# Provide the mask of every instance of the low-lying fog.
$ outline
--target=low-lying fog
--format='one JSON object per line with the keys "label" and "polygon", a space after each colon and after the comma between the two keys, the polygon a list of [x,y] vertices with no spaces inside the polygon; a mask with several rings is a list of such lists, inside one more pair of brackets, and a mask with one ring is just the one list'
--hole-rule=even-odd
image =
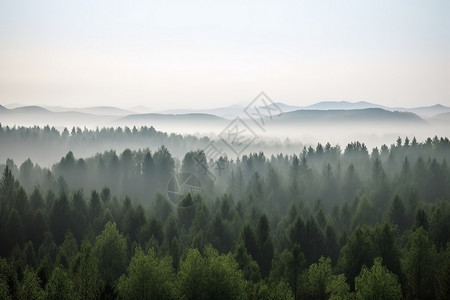
{"label": "low-lying fog", "polygon": [[[3,164],[7,158],[12,158],[17,165],[30,158],[33,162],[47,168],[56,162],[70,150],[78,158],[84,158],[92,156],[97,153],[112,149],[119,153],[128,148],[134,150],[149,148],[152,152],[164,144],[174,156],[181,160],[187,151],[207,148],[211,140],[224,153],[230,158],[234,159],[247,153],[263,151],[268,156],[281,153],[287,154],[300,153],[303,147],[315,146],[319,143],[324,144],[339,145],[343,151],[347,144],[354,141],[359,141],[366,144],[369,150],[384,144],[389,145],[394,144],[399,136],[403,139],[416,137],[419,142],[433,136],[444,137],[449,136],[448,125],[425,123],[412,124],[399,122],[373,123],[364,122],[336,123],[326,123],[322,124],[303,122],[292,124],[285,124],[266,122],[262,128],[250,120],[231,121],[222,119],[217,122],[206,122],[202,120],[197,123],[193,121],[183,122],[172,122],[161,120],[140,123],[126,122],[112,126],[106,125],[107,131],[97,126],[76,127],[73,134],[73,126],[67,125],[67,132],[63,133],[65,126],[56,126],[57,133],[50,128],[46,129],[49,133],[45,136],[40,136],[44,130],[40,133],[36,133],[38,129],[30,127],[24,128],[15,133],[7,130],[6,124],[2,125],[2,131],[0,137],[0,160]],[[140,134],[141,126],[151,127],[152,124],[158,133],[152,134],[148,132]],[[180,134],[187,138],[183,139]]]}

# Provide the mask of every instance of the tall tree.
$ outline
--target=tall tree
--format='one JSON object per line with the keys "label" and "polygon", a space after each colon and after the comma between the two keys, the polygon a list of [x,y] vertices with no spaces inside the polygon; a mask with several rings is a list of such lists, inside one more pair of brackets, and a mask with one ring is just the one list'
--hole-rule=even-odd
{"label": "tall tree", "polygon": [[329,297],[327,290],[327,287],[330,283],[332,279],[331,260],[328,258],[321,257],[318,263],[311,264],[308,269],[306,274],[306,280],[304,290],[308,299],[328,299]]}
{"label": "tall tree", "polygon": [[83,241],[81,245],[80,251],[74,259],[72,266],[73,285],[74,291],[79,298],[84,300],[97,299],[99,296],[99,289],[100,285],[99,278],[99,274],[97,266],[97,260],[93,253],[93,249],[91,245],[88,241]]}
{"label": "tall tree", "polygon": [[256,259],[259,265],[261,270],[261,274],[263,278],[269,275],[270,270],[274,252],[274,247],[273,242],[271,236],[268,220],[265,214],[260,217],[257,228],[257,236],[258,250]]}
{"label": "tall tree", "polygon": [[36,273],[32,269],[27,266],[25,269],[21,286],[20,285],[19,295],[19,299],[43,299],[44,295],[44,292],[40,284],[40,281]]}
{"label": "tall tree", "polygon": [[391,204],[390,212],[389,213],[389,217],[392,223],[398,226],[400,233],[402,233],[410,226],[409,222],[408,217],[405,211],[405,208],[402,201],[398,195],[396,195],[393,200]]}
{"label": "tall tree", "polygon": [[373,265],[370,269],[364,266],[359,276],[355,278],[355,286],[356,298],[364,300],[367,299],[381,300],[390,299],[402,299],[402,294],[401,287],[396,276],[389,271],[386,267],[382,266],[382,259],[376,258]]}
{"label": "tall tree", "polygon": [[126,275],[122,275],[118,284],[119,295],[121,299],[174,299],[175,297],[174,283],[175,277],[173,272],[171,259],[170,257],[162,258],[158,258],[154,250],[150,249],[147,255],[144,252],[138,248],[135,253],[127,270]]}
{"label": "tall tree", "polygon": [[75,294],[74,296],[72,282],[69,276],[66,271],[56,266],[53,271],[50,279],[46,286],[45,293],[45,299],[53,300],[65,300],[65,299],[69,300],[75,299]]}
{"label": "tall tree", "polygon": [[407,279],[408,294],[412,297],[418,299],[430,299],[435,298],[437,261],[437,255],[436,250],[432,242],[429,240],[427,232],[420,226],[415,232],[411,233],[410,238],[410,246],[404,261],[404,269]]}
{"label": "tall tree", "polygon": [[97,237],[95,242],[94,251],[98,264],[100,279],[104,281],[107,288],[115,287],[119,278],[125,271],[127,263],[127,247],[126,240],[118,231],[115,223],[108,222],[101,234]]}

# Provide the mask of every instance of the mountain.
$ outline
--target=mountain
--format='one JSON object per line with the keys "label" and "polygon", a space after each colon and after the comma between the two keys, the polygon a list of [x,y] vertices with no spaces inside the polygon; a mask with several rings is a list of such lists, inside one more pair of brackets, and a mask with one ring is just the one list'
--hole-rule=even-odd
{"label": "mountain", "polygon": [[8,109],[13,109],[15,108],[24,106],[23,104],[17,103],[10,103],[3,106]]}
{"label": "mountain", "polygon": [[358,102],[338,101],[323,101],[307,106],[299,106],[289,105],[279,102],[272,104],[266,106],[271,108],[275,106],[280,109],[284,112],[290,112],[298,110],[353,110],[358,109],[377,108],[381,108],[385,109],[385,107],[376,104],[363,101]]}
{"label": "mountain", "polygon": [[303,109],[314,110],[351,110],[358,109],[379,108],[386,108],[382,106],[372,103],[371,103],[364,101],[355,102],[341,101],[322,101],[309,106],[303,107]]}
{"label": "mountain", "polygon": [[176,109],[160,111],[157,113],[164,114],[191,114],[196,113],[214,115],[223,118],[230,119],[234,119],[235,117],[243,115],[245,107],[240,105],[230,105],[230,106],[214,108],[210,109],[200,109],[196,110],[192,109]]}
{"label": "mountain", "polygon": [[272,111],[276,111],[280,110],[284,112],[289,112],[301,109],[303,109],[303,107],[299,106],[294,106],[285,104],[281,102],[276,102],[276,103],[265,106],[266,107],[270,109],[271,108],[274,110]]}
{"label": "mountain", "polygon": [[444,106],[440,104],[435,104],[437,105],[423,107],[409,108],[396,108],[397,110],[411,112],[419,115],[425,118],[432,118],[441,114],[445,113],[450,112],[450,107]]}
{"label": "mountain", "polygon": [[445,125],[445,126],[447,129],[450,124],[450,112],[445,112],[447,113],[443,113],[436,115],[428,120],[433,124],[438,125]]}
{"label": "mountain", "polygon": [[90,114],[100,115],[121,116],[129,115],[135,113],[132,111],[123,109],[111,106],[100,106],[80,108],[67,107],[57,106],[46,106],[45,108],[50,111],[55,112],[80,112]]}
{"label": "mountain", "polygon": [[42,126],[49,125],[58,127],[81,126],[79,127],[89,126],[106,125],[116,117],[112,116],[96,115],[73,111],[61,112],[53,112],[39,106],[24,106],[11,109],[0,109],[0,122],[5,125],[32,126]]}
{"label": "mountain", "polygon": [[379,108],[369,108],[365,109],[343,110],[307,110],[303,109],[281,114],[279,117],[272,118],[275,123],[302,123],[327,124],[334,123],[332,124],[371,123],[377,123],[381,124],[390,123],[408,123],[423,124],[427,123],[423,119],[416,115],[408,112],[390,111]]}
{"label": "mountain", "polygon": [[115,121],[119,123],[124,122],[152,122],[156,121],[173,122],[222,122],[227,121],[227,120],[217,116],[210,114],[197,113],[179,114],[166,114],[151,113],[147,114],[134,114],[123,117]]}
{"label": "mountain", "polygon": [[435,116],[435,119],[445,119],[450,120],[450,112],[445,113],[439,114]]}
{"label": "mountain", "polygon": [[[159,126],[179,132],[187,128],[198,131],[209,131],[214,128],[220,132],[232,120],[238,116],[245,120],[249,117],[244,114],[245,107],[241,105],[232,105],[230,106],[199,110],[189,109],[168,110],[157,113],[133,113],[132,111],[110,106],[102,106],[79,108],[26,106],[10,109],[0,106],[0,123],[7,125],[44,125],[49,124],[55,126],[109,126],[113,124],[117,126],[149,125],[154,126]],[[362,101],[353,103],[345,101],[336,102],[332,101],[326,101],[303,107],[285,104],[281,102],[268,105],[277,107],[276,111],[283,111],[282,116],[273,118],[276,124],[303,124],[307,123],[316,124],[357,124],[368,123],[381,125],[386,123],[395,124],[425,124],[425,119],[431,122],[442,122],[444,113],[450,112],[450,108],[442,105],[436,105],[427,107],[407,108],[383,108],[379,105]],[[141,111],[149,108],[140,107]],[[380,106],[371,108],[366,106]]]}
{"label": "mountain", "polygon": [[[279,102],[275,104],[284,112],[289,112],[297,110],[356,110],[374,108],[378,108],[394,112],[396,111],[413,113],[423,118],[428,119],[440,114],[447,112],[450,112],[450,108],[439,104],[431,106],[410,108],[398,107],[388,107],[364,101],[355,102],[341,101],[323,101],[307,106],[295,106],[287,105]],[[273,106],[273,104],[270,104],[269,107]]]}
{"label": "mountain", "polygon": [[46,109],[42,107],[38,106],[21,106],[23,107],[19,107],[9,110],[16,113],[24,113],[28,114],[39,113],[46,113],[50,112]]}

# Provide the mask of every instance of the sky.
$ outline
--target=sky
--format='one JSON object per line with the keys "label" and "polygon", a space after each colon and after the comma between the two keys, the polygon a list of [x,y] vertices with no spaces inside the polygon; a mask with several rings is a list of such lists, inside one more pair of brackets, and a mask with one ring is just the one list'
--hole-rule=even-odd
{"label": "sky", "polygon": [[262,90],[274,100],[293,105],[307,105],[322,101],[368,101],[383,105],[410,107],[438,104],[450,105],[450,1],[417,0],[401,1],[199,1],[68,1],[42,1],[2,0],[0,4],[0,104],[19,103],[23,105],[57,105],[75,107],[108,105],[126,108],[142,105],[154,110],[182,108],[208,108],[250,103]]}

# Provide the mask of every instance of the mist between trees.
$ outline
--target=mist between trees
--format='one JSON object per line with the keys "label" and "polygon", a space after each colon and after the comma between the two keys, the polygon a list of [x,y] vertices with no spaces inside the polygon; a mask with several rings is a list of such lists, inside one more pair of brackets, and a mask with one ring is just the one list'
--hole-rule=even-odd
{"label": "mist between trees", "polygon": [[[84,158],[77,157],[70,151],[54,158],[55,163],[49,168],[43,168],[28,159],[20,163],[9,159],[1,166],[0,203],[0,298],[93,299],[121,298],[128,299],[326,299],[446,299],[450,292],[450,172],[447,162],[450,158],[449,138],[429,138],[425,141],[403,138],[370,150],[361,142],[350,142],[343,148],[329,143],[295,149],[291,153],[266,156],[262,151],[235,159],[219,157],[221,168],[208,170],[214,174],[214,179],[198,165],[196,158],[211,167],[203,150],[182,151],[195,145],[201,150],[210,140],[191,136],[167,135],[151,128],[64,132],[49,128],[20,128],[1,128],[1,147],[28,145],[25,151],[45,151],[64,142],[71,147],[103,146],[102,141],[128,136],[127,141],[146,139],[166,142],[177,151],[169,151],[167,146],[160,146],[152,151],[143,147],[139,150],[109,150]],[[173,203],[167,193],[169,180],[181,173],[194,175],[200,182],[199,192],[181,194],[181,202]]]}

